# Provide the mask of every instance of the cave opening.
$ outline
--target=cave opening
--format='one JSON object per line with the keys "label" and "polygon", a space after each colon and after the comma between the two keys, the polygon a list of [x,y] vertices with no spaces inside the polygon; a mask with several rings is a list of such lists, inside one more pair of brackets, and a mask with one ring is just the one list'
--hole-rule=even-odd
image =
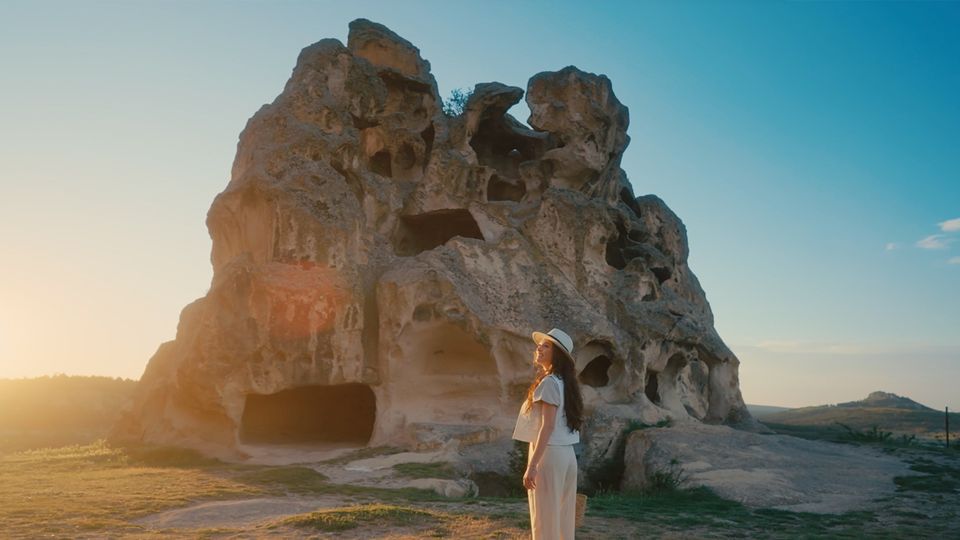
{"label": "cave opening", "polygon": [[672,274],[671,270],[666,267],[652,267],[651,271],[661,285],[665,282],[671,278]]}
{"label": "cave opening", "polygon": [[627,265],[628,261],[632,258],[634,254],[629,252],[629,248],[636,242],[630,238],[626,226],[619,220],[615,222],[616,229],[616,233],[610,237],[606,245],[605,252],[605,259],[607,264],[619,270],[624,269]]}
{"label": "cave opening", "polygon": [[291,444],[296,443],[349,443],[363,446],[369,442],[373,430],[376,413],[376,402],[374,393],[368,385],[356,383],[335,385],[317,385],[297,387],[270,394],[247,394],[240,429],[240,440],[245,443]]}
{"label": "cave opening", "polygon": [[465,209],[447,209],[409,216],[401,216],[397,231],[394,236],[394,248],[396,253],[401,256],[411,256],[440,246],[456,236],[485,240],[478,224],[469,211]]}
{"label": "cave opening", "polygon": [[370,167],[371,171],[383,177],[388,178],[392,178],[392,169],[391,156],[389,152],[385,150],[383,150],[373,155],[370,159]]}
{"label": "cave opening", "polygon": [[412,146],[408,143],[404,143],[397,153],[396,160],[397,164],[400,169],[408,169],[414,166],[416,162],[416,154]]}
{"label": "cave opening", "polygon": [[425,145],[425,151],[424,170],[431,157],[435,136],[435,130],[432,121],[421,133],[420,135]]}
{"label": "cave opening", "polygon": [[507,124],[504,116],[498,118],[489,118],[481,122],[477,131],[470,140],[469,144],[475,152],[479,163],[495,169],[502,175],[509,178],[519,178],[519,164],[524,161],[539,159],[546,150],[547,143],[546,139],[516,125],[512,130]]}
{"label": "cave opening", "polygon": [[631,188],[625,185],[619,194],[621,202],[623,202],[625,206],[631,210],[636,217],[640,218],[642,213],[638,203],[634,196]]}
{"label": "cave opening", "polygon": [[540,160],[546,151],[556,143],[549,134],[534,131],[521,124],[500,108],[484,111],[487,117],[479,122],[477,129],[469,141],[480,165],[492,169],[495,174],[490,177],[487,186],[487,201],[498,201],[519,202],[525,197],[527,187],[522,179],[521,168],[530,166],[532,162]]}
{"label": "cave opening", "polygon": [[491,202],[496,201],[508,201],[517,202],[521,201],[526,193],[526,188],[523,182],[519,181],[502,178],[498,175],[494,174],[489,178],[487,189],[487,200]]}
{"label": "cave opening", "polygon": [[659,390],[659,380],[658,382],[659,372],[652,370],[647,370],[646,374],[645,389],[645,394],[649,400],[655,404],[659,405],[661,401]]}
{"label": "cave opening", "polygon": [[609,369],[612,364],[611,360],[605,355],[600,355],[589,362],[586,366],[580,373],[578,377],[581,383],[593,387],[603,387],[609,385]]}

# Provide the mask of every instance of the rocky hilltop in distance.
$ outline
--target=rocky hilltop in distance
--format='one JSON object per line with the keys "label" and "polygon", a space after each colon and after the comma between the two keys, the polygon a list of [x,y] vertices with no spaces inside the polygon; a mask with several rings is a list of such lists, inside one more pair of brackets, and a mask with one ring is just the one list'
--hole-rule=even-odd
{"label": "rocky hilltop in distance", "polygon": [[[175,340],[161,345],[146,367],[134,400],[114,430],[113,439],[186,446],[220,457],[243,459],[253,445],[292,443],[349,446],[393,445],[416,449],[507,444],[532,371],[532,331],[560,327],[571,335],[587,413],[583,465],[610,457],[628,422],[687,421],[755,426],[740,394],[737,358],[716,332],[709,302],[688,263],[688,243],[684,223],[655,194],[637,196],[619,163],[627,144],[628,110],[616,97],[610,79],[571,67],[535,74],[524,89],[493,82],[477,84],[459,116],[446,115],[430,65],[414,45],[380,24],[361,19],[351,22],[347,44],[327,38],[303,49],[281,95],[255,113],[241,133],[230,181],[208,212],[214,275],[208,294],[183,308]],[[531,113],[526,127],[506,112],[524,97]]]}
{"label": "rocky hilltop in distance", "polygon": [[876,391],[871,393],[863,400],[839,403],[835,406],[840,407],[873,407],[892,408],[916,410],[929,411],[935,410],[916,402],[906,397],[902,397],[895,394],[882,391]]}
{"label": "rocky hilltop in distance", "polygon": [[[825,426],[840,429],[840,424],[859,430],[879,429],[897,434],[914,435],[923,438],[933,439],[943,436],[944,426],[944,411],[930,408],[909,398],[882,391],[877,391],[869,394],[865,399],[831,405],[804,407],[757,415],[761,422],[777,429],[776,425],[787,426]],[[950,413],[950,425],[960,425],[960,415]]]}

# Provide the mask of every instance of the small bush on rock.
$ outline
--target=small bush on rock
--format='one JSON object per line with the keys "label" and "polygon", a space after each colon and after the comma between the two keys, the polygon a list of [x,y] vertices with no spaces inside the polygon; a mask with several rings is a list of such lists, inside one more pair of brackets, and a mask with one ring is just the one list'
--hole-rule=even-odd
{"label": "small bush on rock", "polygon": [[464,112],[467,101],[472,94],[472,90],[460,88],[456,88],[452,90],[449,98],[443,100],[443,111],[447,116],[454,117],[461,115]]}

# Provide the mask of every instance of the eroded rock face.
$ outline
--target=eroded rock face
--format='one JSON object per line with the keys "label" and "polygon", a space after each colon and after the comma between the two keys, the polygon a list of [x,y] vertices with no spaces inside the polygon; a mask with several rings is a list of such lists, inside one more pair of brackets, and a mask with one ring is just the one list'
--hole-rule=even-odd
{"label": "eroded rock face", "polygon": [[628,420],[652,422],[669,417],[716,423],[750,423],[738,385],[738,361],[714,330],[710,306],[687,263],[688,247],[683,222],[656,195],[635,196],[619,161],[627,143],[628,110],[615,97],[609,79],[570,67],[533,76],[526,91],[532,130],[506,113],[526,92],[499,83],[477,84],[461,116],[446,117],[429,64],[414,46],[381,25],[360,19],[351,23],[348,45],[327,38],[304,49],[283,92],[250,119],[241,135],[230,183],[211,205],[207,223],[213,242],[214,279],[207,295],[184,308],[175,341],[162,344],[143,375],[137,397],[113,433],[115,439],[190,446],[215,455],[235,457],[246,443],[320,442],[436,448],[454,438],[464,445],[501,443],[511,432],[525,388],[531,379],[532,330],[561,327],[572,336],[589,418],[582,465],[610,455]]}

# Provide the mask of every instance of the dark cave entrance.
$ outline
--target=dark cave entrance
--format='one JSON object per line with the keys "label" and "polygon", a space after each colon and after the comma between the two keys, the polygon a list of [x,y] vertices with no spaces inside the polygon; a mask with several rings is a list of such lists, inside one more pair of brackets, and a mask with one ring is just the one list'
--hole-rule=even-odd
{"label": "dark cave entrance", "polygon": [[611,360],[606,355],[600,355],[589,362],[585,368],[581,372],[578,377],[581,383],[593,387],[603,387],[609,385],[609,370],[612,364]]}
{"label": "dark cave entrance", "polygon": [[367,444],[372,433],[376,412],[375,395],[368,385],[351,383],[350,384],[305,386],[285,390],[272,394],[249,394],[246,399],[240,430],[240,440],[245,443],[268,443],[277,444],[313,442]]}
{"label": "dark cave entrance", "polygon": [[645,384],[645,394],[650,401],[657,405],[660,405],[661,401],[658,378],[659,380],[659,373],[653,370],[647,370]]}
{"label": "dark cave entrance", "polygon": [[394,236],[393,241],[395,252],[401,256],[411,256],[440,246],[456,236],[483,240],[484,238],[477,223],[470,212],[465,209],[444,209],[416,215],[401,216],[398,228]]}

